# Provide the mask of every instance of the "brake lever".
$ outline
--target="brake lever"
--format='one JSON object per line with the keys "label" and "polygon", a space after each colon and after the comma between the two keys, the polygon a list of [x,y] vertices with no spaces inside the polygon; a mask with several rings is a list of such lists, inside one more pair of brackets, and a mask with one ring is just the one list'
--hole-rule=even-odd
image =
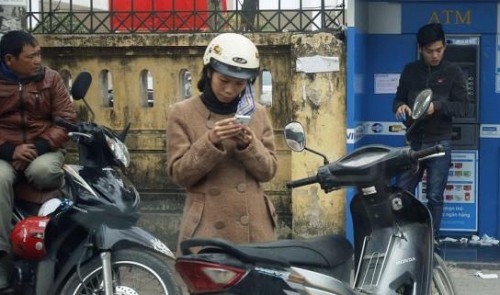
{"label": "brake lever", "polygon": [[93,136],[86,133],[78,132],[69,132],[68,135],[71,138],[76,138],[76,142],[80,142],[88,144],[92,142],[94,137]]}
{"label": "brake lever", "polygon": [[438,152],[440,153],[436,153],[419,159],[419,161],[420,161],[432,158],[445,156],[445,152]]}

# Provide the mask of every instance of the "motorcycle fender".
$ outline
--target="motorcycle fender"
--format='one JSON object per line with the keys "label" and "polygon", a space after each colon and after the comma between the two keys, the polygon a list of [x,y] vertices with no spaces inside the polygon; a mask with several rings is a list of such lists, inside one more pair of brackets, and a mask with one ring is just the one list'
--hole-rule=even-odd
{"label": "motorcycle fender", "polygon": [[49,259],[44,259],[37,264],[36,271],[35,295],[40,295],[44,294],[51,295],[54,293],[54,287],[53,285],[55,262]]}
{"label": "motorcycle fender", "polygon": [[[128,245],[133,244],[145,247],[174,260],[175,256],[167,246],[157,238],[146,231],[138,227],[133,227],[122,229],[115,229],[102,225],[95,234],[95,245],[98,249],[105,250],[109,250],[123,242],[127,242]],[[64,282],[65,278],[79,262],[89,260],[96,254],[91,251],[84,251],[87,247],[85,242],[82,242],[79,246],[75,248],[73,252],[76,255],[71,255],[61,268],[57,277],[54,283],[49,291],[44,291],[35,295],[53,295]],[[47,258],[47,262],[46,269],[53,269],[54,260]],[[38,271],[37,277],[41,278],[45,276],[43,271]],[[47,286],[41,286],[40,290],[45,290]],[[53,272],[44,272],[46,273],[53,276]],[[45,279],[50,282],[53,277]],[[82,252],[84,252],[85,256],[81,256]]]}
{"label": "motorcycle fender", "polygon": [[175,255],[173,253],[162,241],[143,229],[137,226],[121,229],[112,228],[102,225],[96,235],[96,246],[100,249],[111,249],[121,243],[125,242],[134,244],[148,248],[171,259],[175,259]]}
{"label": "motorcycle fender", "polygon": [[[357,194],[351,202],[350,206],[354,229],[355,237],[355,249],[361,249],[364,237],[371,235],[373,230],[387,228],[387,226],[395,223],[402,224],[419,224],[428,229],[430,234],[432,231],[432,223],[430,213],[425,205],[408,192],[401,191],[397,194],[393,193],[388,197],[376,194],[371,198],[376,201],[367,201],[368,197]],[[396,196],[401,204],[401,206],[398,210],[394,209],[393,201]]]}
{"label": "motorcycle fender", "polygon": [[[377,290],[384,294],[394,293],[393,286],[398,286],[392,282],[411,275],[419,286],[429,286],[432,272],[433,236],[431,217],[427,207],[411,194],[405,191],[397,190],[391,194],[383,194],[370,196],[356,195],[351,202],[351,211],[355,236],[355,263],[360,271],[366,274],[371,271],[371,260],[360,258],[369,257],[377,253],[387,253],[383,256],[385,269],[383,275],[377,283]],[[394,224],[398,224],[397,230],[404,235],[394,236],[395,230]],[[362,283],[359,277],[355,283],[358,288]],[[365,244],[365,237],[369,237]],[[396,246],[405,244],[404,247]]]}

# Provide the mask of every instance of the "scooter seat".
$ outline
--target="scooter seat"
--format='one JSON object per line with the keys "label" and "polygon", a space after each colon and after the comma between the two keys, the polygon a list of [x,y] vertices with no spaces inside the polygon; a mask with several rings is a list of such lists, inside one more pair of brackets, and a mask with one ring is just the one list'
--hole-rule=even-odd
{"label": "scooter seat", "polygon": [[204,247],[199,253],[227,252],[248,263],[266,263],[277,264],[283,266],[295,266],[325,268],[331,269],[344,263],[352,257],[353,253],[353,248],[349,241],[343,237],[338,235],[328,235],[310,239],[298,240],[281,240],[263,243],[237,245],[221,239],[206,239],[196,238],[181,242],[182,254],[188,254],[187,247]]}

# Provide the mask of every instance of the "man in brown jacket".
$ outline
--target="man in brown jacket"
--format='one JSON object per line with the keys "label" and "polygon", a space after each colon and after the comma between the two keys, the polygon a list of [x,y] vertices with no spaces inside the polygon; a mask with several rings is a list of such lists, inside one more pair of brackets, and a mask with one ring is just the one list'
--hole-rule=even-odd
{"label": "man in brown jacket", "polygon": [[[264,107],[253,101],[252,83],[259,73],[259,58],[256,46],[247,38],[242,35],[231,33],[225,33],[214,38],[207,47],[204,57],[204,65],[202,77],[198,83],[198,88],[202,93],[175,104],[169,112],[167,128],[168,146],[168,175],[177,184],[186,187],[187,194],[178,242],[194,237],[218,237],[238,243],[262,242],[275,239],[276,213],[272,204],[265,195],[261,182],[269,181],[275,175],[277,168],[277,159],[272,125]],[[251,119],[248,124],[244,121],[238,121],[235,115],[250,115]]]}
{"label": "man in brown jacket", "polygon": [[53,119],[58,116],[70,122],[76,122],[76,113],[74,109],[67,89],[60,75],[55,71],[41,65],[41,49],[36,39],[28,33],[21,31],[11,31],[2,36],[0,43],[0,193],[0,292],[9,286],[9,261],[10,245],[9,238],[14,195],[13,185],[22,178],[36,188],[42,190],[56,189],[62,185],[63,179],[62,167],[64,160],[63,146],[68,139],[67,131],[53,123]]}

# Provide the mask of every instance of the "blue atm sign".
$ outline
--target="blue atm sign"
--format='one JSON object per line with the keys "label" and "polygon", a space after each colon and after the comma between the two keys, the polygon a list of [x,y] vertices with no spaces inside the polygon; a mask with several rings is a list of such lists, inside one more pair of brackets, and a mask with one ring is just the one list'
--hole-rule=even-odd
{"label": "blue atm sign", "polygon": [[476,1],[460,2],[434,2],[422,3],[418,2],[402,3],[402,33],[407,34],[414,34],[423,24],[430,23],[439,23],[443,24],[446,33],[489,33],[496,34],[497,2],[487,2],[477,3]]}

